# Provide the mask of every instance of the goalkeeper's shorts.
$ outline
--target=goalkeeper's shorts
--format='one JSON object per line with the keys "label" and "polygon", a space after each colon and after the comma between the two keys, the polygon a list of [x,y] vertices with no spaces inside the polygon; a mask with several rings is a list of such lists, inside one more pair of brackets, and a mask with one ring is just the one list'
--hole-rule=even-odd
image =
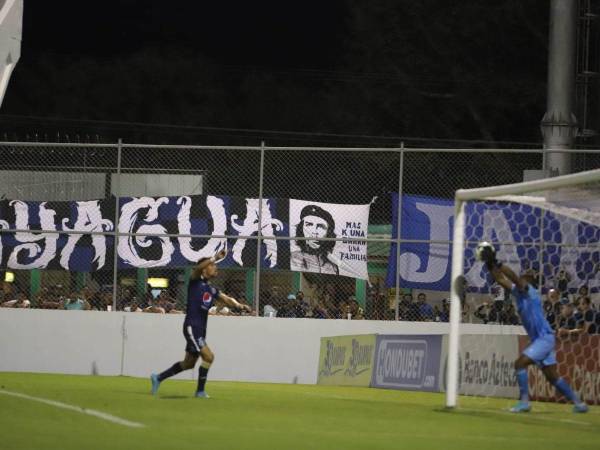
{"label": "goalkeeper's shorts", "polygon": [[547,334],[533,341],[522,353],[536,363],[536,365],[543,367],[553,365],[557,363],[555,349],[555,337],[551,334]]}

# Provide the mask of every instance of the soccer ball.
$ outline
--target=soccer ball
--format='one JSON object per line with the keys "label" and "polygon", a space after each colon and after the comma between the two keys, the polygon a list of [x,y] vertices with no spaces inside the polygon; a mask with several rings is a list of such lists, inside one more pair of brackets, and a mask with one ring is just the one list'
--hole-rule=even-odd
{"label": "soccer ball", "polygon": [[479,261],[483,261],[483,257],[484,253],[489,252],[493,254],[495,253],[495,250],[493,246],[488,242],[485,242],[485,241],[478,244],[475,250],[475,255],[477,260]]}

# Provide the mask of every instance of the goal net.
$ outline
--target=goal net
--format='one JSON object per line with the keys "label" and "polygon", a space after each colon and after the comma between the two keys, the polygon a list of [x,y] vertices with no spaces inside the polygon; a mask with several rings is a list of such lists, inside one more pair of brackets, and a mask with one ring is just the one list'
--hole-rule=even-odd
{"label": "goal net", "polygon": [[[518,274],[533,273],[537,279],[545,316],[556,332],[556,349],[559,374],[566,379],[582,398],[590,404],[600,404],[600,233],[600,169],[564,176],[510,185],[457,191],[455,198],[455,224],[453,241],[451,311],[446,384],[446,406],[456,407],[459,395],[491,396],[517,399],[518,390],[513,363],[529,342],[509,294],[495,284],[482,262],[475,260],[475,248],[480,241],[488,241],[495,247],[498,259],[509,266]],[[529,366],[529,393],[532,400],[563,401],[536,366]]]}

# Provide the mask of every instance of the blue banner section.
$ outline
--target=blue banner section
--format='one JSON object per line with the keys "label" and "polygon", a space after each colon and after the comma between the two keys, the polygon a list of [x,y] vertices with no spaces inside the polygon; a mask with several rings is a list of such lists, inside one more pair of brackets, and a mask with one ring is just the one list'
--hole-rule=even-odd
{"label": "blue banner section", "polygon": [[[427,242],[401,243],[400,250],[400,286],[404,288],[414,288],[436,290],[448,290],[450,285],[450,261],[451,247],[447,242],[452,240],[454,201],[427,197],[403,195],[402,199],[401,240],[419,240]],[[398,265],[396,259],[396,243],[391,246],[386,283],[389,288],[395,286],[396,269]],[[396,239],[398,226],[397,219],[398,194],[394,192],[392,196],[393,212],[393,238]],[[446,243],[430,243],[431,240],[446,241]]]}
{"label": "blue banner section", "polygon": [[440,390],[440,367],[442,344],[442,335],[378,335],[376,340],[375,365],[371,381],[371,386],[380,388],[410,390],[427,391],[436,392]]}
{"label": "blue banner section", "polygon": [[[486,202],[469,202],[466,206],[464,273],[470,291],[487,292],[493,281],[481,263],[475,260],[474,250],[478,242],[487,241],[495,244],[498,258],[520,273],[529,268],[542,272],[546,287],[557,287],[563,292],[574,292],[581,286],[586,285],[592,293],[600,291],[600,227],[561,216],[523,204],[490,201]],[[450,286],[454,204],[453,200],[404,195],[402,199],[401,240],[419,240],[424,242],[400,243],[400,260],[396,261],[396,244],[391,246],[386,283],[389,288],[395,286],[396,267],[399,267],[400,287],[406,288],[450,291]],[[398,194],[393,194],[393,237],[396,239]]]}

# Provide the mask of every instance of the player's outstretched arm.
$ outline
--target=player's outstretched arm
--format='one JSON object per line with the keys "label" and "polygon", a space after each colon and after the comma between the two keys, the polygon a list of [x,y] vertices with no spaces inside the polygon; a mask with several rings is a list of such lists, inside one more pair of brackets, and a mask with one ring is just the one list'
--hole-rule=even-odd
{"label": "player's outstretched arm", "polygon": [[212,257],[208,258],[201,258],[195,266],[193,267],[191,277],[193,279],[201,278],[203,269],[210,264],[214,263],[218,263],[226,257],[227,253],[227,249],[222,249],[216,254]]}
{"label": "player's outstretched arm", "polygon": [[496,257],[496,253],[494,247],[490,244],[486,242],[478,244],[477,255],[480,260],[484,262],[487,268],[497,283],[501,285],[504,288],[509,290],[513,288],[513,284],[517,286],[518,289],[523,290],[526,286],[510,267],[501,263]]}
{"label": "player's outstretched arm", "polygon": [[523,290],[527,288],[527,283],[520,277],[507,265],[503,264],[499,269],[505,277],[509,279],[513,283],[516,285],[519,290]]}
{"label": "player's outstretched arm", "polygon": [[224,259],[227,255],[227,250],[228,249],[224,248],[219,251],[219,252],[215,254],[214,259],[217,263]]}
{"label": "player's outstretched arm", "polygon": [[224,303],[229,307],[243,310],[250,312],[251,312],[251,308],[247,305],[239,302],[232,297],[229,296],[223,293],[219,293],[219,295],[218,300],[222,301]]}
{"label": "player's outstretched arm", "polygon": [[496,282],[504,288],[510,290],[512,289],[513,285],[513,283],[510,278],[507,277],[500,268],[494,266],[490,271],[492,275]]}

